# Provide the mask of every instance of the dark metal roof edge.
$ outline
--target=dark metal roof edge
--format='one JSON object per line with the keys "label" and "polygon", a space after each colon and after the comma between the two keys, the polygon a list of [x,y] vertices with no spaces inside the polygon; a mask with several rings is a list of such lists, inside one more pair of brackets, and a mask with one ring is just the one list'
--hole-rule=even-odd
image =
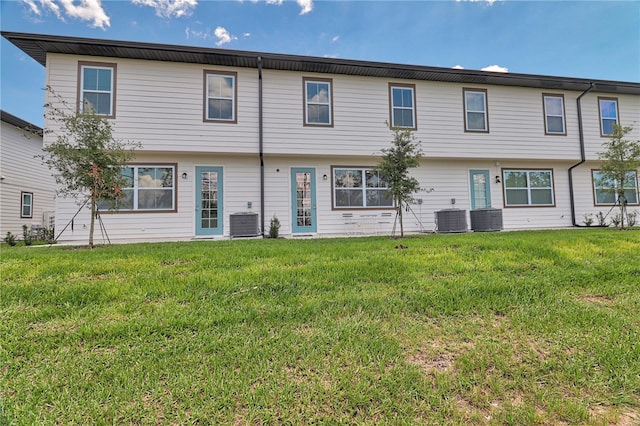
{"label": "dark metal roof edge", "polygon": [[37,133],[37,134],[42,135],[43,129],[36,125],[22,119],[7,112],[3,110],[0,110],[0,120],[24,130]]}
{"label": "dark metal roof edge", "polygon": [[[184,55],[205,55],[240,59],[244,60],[244,67],[257,68],[257,58],[262,57],[264,69],[271,69],[313,72],[321,72],[320,67],[332,67],[331,74],[370,75],[376,70],[383,70],[391,77],[397,73],[399,79],[420,79],[416,78],[399,77],[401,74],[414,73],[432,74],[434,81],[446,81],[471,84],[483,84],[547,88],[559,90],[584,90],[592,83],[596,92],[640,94],[640,82],[632,82],[514,73],[505,73],[465,69],[457,69],[417,65],[292,55],[286,54],[231,50],[214,48],[140,42],[38,34],[1,31],[2,36],[18,47],[42,65],[46,65],[47,46],[35,45],[39,43],[50,43],[67,45],[104,46],[154,52],[161,57],[166,53],[164,60],[170,61],[168,53],[179,53]],[[32,43],[38,52],[25,49],[24,43]],[[149,59],[142,55],[125,56],[131,59]],[[336,67],[350,69],[350,73],[335,71]],[[277,62],[289,63],[290,67],[285,67]],[[200,63],[195,56],[193,63]],[[94,52],[95,56],[103,56],[98,52]],[[534,79],[538,84],[531,84]],[[455,80],[447,79],[453,76]]]}

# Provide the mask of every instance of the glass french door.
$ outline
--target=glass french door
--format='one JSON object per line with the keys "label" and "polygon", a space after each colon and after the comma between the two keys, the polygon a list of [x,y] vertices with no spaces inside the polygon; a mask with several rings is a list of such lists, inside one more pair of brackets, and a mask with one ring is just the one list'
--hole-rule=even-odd
{"label": "glass french door", "polygon": [[200,166],[196,168],[196,235],[200,236],[209,235],[218,235],[223,233],[223,206],[222,201],[223,192],[222,167],[208,167]]}
{"label": "glass french door", "polygon": [[492,207],[491,206],[489,171],[487,170],[470,170],[470,183],[471,205],[471,209],[473,210]]}
{"label": "glass french door", "polygon": [[308,233],[317,231],[316,218],[315,185],[315,168],[291,168],[292,194],[292,233]]}

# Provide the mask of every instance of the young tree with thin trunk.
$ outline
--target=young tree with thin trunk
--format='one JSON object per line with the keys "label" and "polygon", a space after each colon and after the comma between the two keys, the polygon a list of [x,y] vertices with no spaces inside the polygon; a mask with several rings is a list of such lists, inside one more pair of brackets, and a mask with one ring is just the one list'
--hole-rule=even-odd
{"label": "young tree with thin trunk", "polygon": [[422,156],[422,152],[420,148],[420,141],[416,141],[412,131],[407,129],[392,129],[394,137],[389,148],[382,149],[382,158],[377,167],[377,169],[387,184],[397,210],[397,215],[400,225],[400,236],[404,238],[403,217],[403,211],[405,206],[413,202],[413,198],[412,194],[418,191],[420,187],[418,180],[410,176],[409,169],[418,167]]}
{"label": "young tree with thin trunk", "polygon": [[98,202],[107,202],[114,207],[124,196],[122,188],[127,183],[120,171],[133,157],[133,151],[139,145],[114,139],[112,126],[105,118],[99,115],[89,106],[85,107],[81,113],[72,110],[49,88],[50,95],[56,98],[60,107],[49,104],[45,105],[46,117],[56,130],[44,130],[55,135],[55,141],[45,146],[43,150],[45,154],[41,156],[43,161],[52,171],[58,186],[57,193],[64,196],[69,196],[79,199],[82,204],[88,203],[90,207],[89,247],[93,249],[95,222]]}
{"label": "young tree with thin trunk", "polygon": [[628,201],[625,195],[625,191],[632,187],[637,187],[637,182],[633,185],[631,179],[637,179],[637,172],[640,167],[640,140],[632,141],[626,139],[627,135],[633,130],[633,126],[622,126],[614,123],[612,133],[608,141],[602,144],[606,151],[599,153],[599,157],[602,162],[600,170],[599,186],[604,187],[610,187],[615,197],[615,203],[619,206],[620,212],[620,225],[621,229],[625,228],[625,220],[627,213],[626,205]]}

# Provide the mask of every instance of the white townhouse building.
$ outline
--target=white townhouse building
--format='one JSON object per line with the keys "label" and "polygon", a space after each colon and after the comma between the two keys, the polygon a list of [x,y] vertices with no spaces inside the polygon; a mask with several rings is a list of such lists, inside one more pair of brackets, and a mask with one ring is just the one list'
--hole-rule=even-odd
{"label": "white townhouse building", "polygon": [[[280,233],[286,237],[390,233],[396,216],[384,182],[376,172],[381,150],[389,146],[393,136],[388,126],[413,130],[425,156],[413,173],[422,188],[404,222],[408,232],[435,231],[437,213],[455,208],[466,218],[474,211],[499,208],[503,229],[547,228],[581,226],[585,214],[609,211],[613,198],[595,183],[599,168],[598,154],[615,124],[636,125],[631,138],[640,139],[640,83],[440,68],[433,67],[121,41],[3,32],[3,36],[46,68],[46,84],[79,110],[88,103],[112,122],[117,138],[142,143],[135,159],[123,171],[131,183],[118,210],[100,214],[112,241],[217,238],[268,233],[270,218],[277,215],[282,225]],[[89,216],[86,208],[72,220],[79,207],[73,199],[56,200],[56,230],[70,223],[60,241],[79,241],[87,239]],[[630,209],[638,208],[638,170],[628,191]],[[47,122],[44,127],[55,131],[55,123]],[[45,135],[46,144],[53,136]]]}
{"label": "white townhouse building", "polygon": [[50,171],[37,156],[42,155],[43,141],[41,128],[1,109],[0,114],[1,123],[0,142],[0,238],[4,238],[9,231],[21,240],[23,231],[22,225],[38,227],[49,227],[53,218],[55,203],[55,181]]}

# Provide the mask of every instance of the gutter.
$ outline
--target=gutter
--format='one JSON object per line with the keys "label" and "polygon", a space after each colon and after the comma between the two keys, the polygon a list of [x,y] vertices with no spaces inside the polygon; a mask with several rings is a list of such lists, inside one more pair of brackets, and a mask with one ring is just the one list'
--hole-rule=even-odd
{"label": "gutter", "polygon": [[594,84],[590,83],[589,87],[580,94],[576,99],[579,136],[581,159],[580,161],[572,166],[568,169],[569,189],[572,224],[575,227],[581,227],[576,223],[575,201],[574,197],[573,174],[573,169],[574,169],[582,164],[586,161],[585,146],[583,125],[581,103],[581,98],[595,88]]}
{"label": "gutter", "polygon": [[265,204],[264,206],[265,198],[264,162],[263,135],[263,91],[262,68],[262,56],[257,56],[258,74],[258,94],[259,134],[259,150],[260,172],[260,191],[261,229],[261,235],[264,239],[265,233]]}

